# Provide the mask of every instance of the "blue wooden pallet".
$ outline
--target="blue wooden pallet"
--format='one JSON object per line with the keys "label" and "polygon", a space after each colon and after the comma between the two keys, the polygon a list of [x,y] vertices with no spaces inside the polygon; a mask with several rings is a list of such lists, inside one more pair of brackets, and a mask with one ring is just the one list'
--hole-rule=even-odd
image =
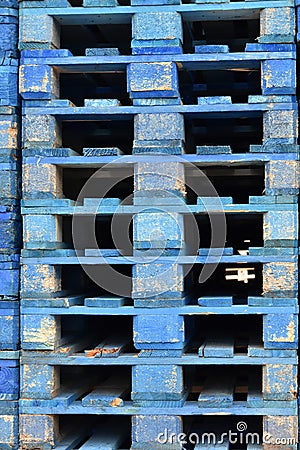
{"label": "blue wooden pallet", "polygon": [[[28,107],[39,106],[39,101],[43,100],[46,107],[51,106],[63,107],[64,102],[55,100],[59,95],[59,84],[58,73],[50,66],[58,64],[59,69],[70,73],[78,71],[91,73],[97,71],[105,72],[109,70],[127,70],[127,88],[134,105],[146,106],[147,102],[141,99],[165,99],[164,103],[157,100],[157,104],[180,104],[179,101],[169,100],[179,98],[179,84],[177,67],[174,62],[170,61],[140,61],[133,63],[131,57],[120,57],[120,56],[96,58],[91,63],[90,58],[68,56],[57,58],[59,51],[49,51],[50,55],[40,57],[37,51],[27,51],[26,54],[32,58],[22,58],[25,64],[20,67],[20,92],[25,102],[24,106]],[[260,61],[261,63],[262,95],[249,95],[248,103],[285,102],[296,100],[291,97],[295,94],[295,77],[296,67],[293,53],[282,52],[272,53],[247,52],[245,53],[230,54],[219,61],[213,54],[196,55],[192,54],[181,56],[180,67],[185,70],[223,70],[227,68],[250,68],[260,70]],[[215,96],[207,99],[200,97],[197,103],[202,105],[211,101],[221,105],[224,101],[223,97]],[[165,84],[161,82],[161,74],[169,70],[169,83]],[[107,102],[98,99],[97,103],[98,107],[105,107]],[[87,101],[85,107],[90,105]],[[47,83],[41,82],[46,79]],[[96,106],[94,102],[91,106]]]}
{"label": "blue wooden pallet", "polygon": [[[130,341],[137,350],[142,350],[140,357],[146,357],[151,354],[159,356],[159,352],[150,352],[154,350],[181,350],[175,353],[174,357],[181,357],[183,352],[191,355],[198,354],[200,358],[231,358],[235,356],[264,357],[295,357],[295,353],[298,343],[298,315],[291,312],[288,307],[275,308],[275,313],[263,313],[262,323],[256,336],[247,331],[232,333],[224,331],[215,335],[215,340],[210,333],[193,329],[194,324],[191,320],[192,311],[196,309],[196,314],[207,315],[206,311],[197,312],[196,307],[186,307],[186,314],[176,314],[169,308],[165,308],[166,313],[162,313],[159,308],[154,314],[151,308],[144,316],[136,308],[133,323],[134,339],[128,335],[119,337],[115,334],[108,336],[109,342],[98,343],[92,335],[90,341],[80,339],[77,346],[76,338],[63,335],[61,331],[61,317],[48,312],[42,315],[37,308],[34,314],[21,314],[21,333],[22,349],[27,350],[52,350],[58,354],[80,356],[84,351],[86,356],[96,357],[117,357],[128,353],[127,346]],[[70,348],[67,353],[63,349],[68,343],[76,346]],[[227,354],[222,346],[223,338],[227,343]],[[231,310],[226,308],[223,314],[230,315]],[[259,314],[255,309],[251,314]],[[71,314],[73,307],[70,311],[64,312]],[[167,331],[162,334],[162,328]],[[47,339],[42,337],[47,334]],[[82,312],[80,307],[78,313]],[[247,308],[244,314],[248,313]]]}
{"label": "blue wooden pallet", "polygon": [[[189,395],[198,394],[198,408],[227,408],[229,412],[232,407],[239,406],[250,408],[269,408],[294,407],[297,387],[297,365],[280,365],[268,364],[257,370],[251,367],[231,366],[224,367],[222,377],[214,373],[216,368],[209,366],[202,367],[192,379],[185,367],[167,364],[151,365],[145,364],[132,367],[132,382],[128,371],[124,372],[120,366],[108,375],[101,375],[101,368],[98,369],[98,376],[87,377],[78,383],[75,376],[68,382],[60,382],[59,371],[62,367],[39,364],[22,364],[21,371],[21,390],[22,404],[27,407],[34,405],[44,407],[71,407],[75,404],[88,408],[111,408],[121,409],[129,406],[128,397],[133,401],[133,406],[163,409],[167,407],[181,407],[190,402]],[[14,387],[8,387],[14,395],[18,393],[18,380],[16,378]],[[243,399],[237,394],[244,394]],[[8,374],[6,369],[4,376]]]}
{"label": "blue wooden pallet", "polygon": [[[178,450],[182,449],[182,444],[177,444],[177,438],[181,442],[191,438],[191,442],[195,443],[198,435],[200,442],[203,436],[203,445],[194,448],[209,448],[228,449],[227,445],[216,446],[212,444],[207,447],[204,443],[208,442],[207,430],[214,430],[218,438],[224,431],[227,435],[231,429],[240,439],[240,428],[245,424],[250,439],[251,434],[256,432],[258,426],[262,425],[264,433],[279,439],[287,436],[288,439],[294,439],[297,434],[296,416],[279,417],[264,416],[255,421],[250,417],[240,416],[224,418],[211,418],[203,416],[202,420],[192,419],[191,424],[185,423],[184,418],[169,415],[161,416],[155,414],[151,416],[134,416],[132,420],[132,428],[118,416],[117,421],[123,435],[123,426],[127,428],[129,434],[132,429],[132,444],[130,449],[149,450],[165,448],[167,450]],[[108,428],[108,438],[111,426],[116,427],[114,419],[107,420],[103,415],[97,422],[93,416],[89,416],[89,424],[81,420],[79,427],[79,419],[73,414],[71,427],[66,433],[58,427],[59,417],[42,415],[37,416],[24,414],[20,416],[21,422],[21,443],[26,446],[30,443],[35,431],[36,442],[40,450],[50,450],[50,441],[58,450],[91,449],[96,447],[86,447],[84,443],[91,435],[96,441],[97,449],[101,448],[101,441],[92,432],[93,428],[97,430],[104,428]],[[243,448],[250,450],[260,450],[263,446],[256,444],[246,444]],[[261,433],[255,433],[254,442],[261,442]],[[296,449],[296,445],[290,445],[292,450]],[[110,449],[121,448],[111,445]],[[82,440],[82,446],[78,443]]]}

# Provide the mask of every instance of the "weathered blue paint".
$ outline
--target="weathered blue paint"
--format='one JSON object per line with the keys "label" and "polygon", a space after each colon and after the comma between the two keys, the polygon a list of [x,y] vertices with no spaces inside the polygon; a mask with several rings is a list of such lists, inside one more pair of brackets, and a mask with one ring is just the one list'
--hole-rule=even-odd
{"label": "weathered blue paint", "polygon": [[185,327],[184,318],[181,316],[163,315],[159,316],[152,316],[138,316],[134,317],[133,327],[134,331],[134,344],[137,349],[182,349],[185,345]]}

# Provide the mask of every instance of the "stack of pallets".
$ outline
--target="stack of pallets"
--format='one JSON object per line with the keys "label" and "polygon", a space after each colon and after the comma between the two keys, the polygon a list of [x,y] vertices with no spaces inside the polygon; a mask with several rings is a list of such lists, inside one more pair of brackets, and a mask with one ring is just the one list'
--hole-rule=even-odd
{"label": "stack of pallets", "polygon": [[[25,449],[169,449],[232,448],[297,449],[298,244],[297,117],[296,86],[295,8],[290,0],[257,2],[144,1],[86,0],[82,1],[30,0],[20,2],[20,91],[23,101],[23,190],[22,211],[24,223],[21,288],[21,347],[20,448]],[[239,440],[233,448],[229,431],[237,434]],[[213,433],[219,444],[210,442],[204,433]]]}
{"label": "stack of pallets", "polygon": [[21,223],[19,207],[19,177],[20,161],[18,150],[19,116],[18,109],[18,59],[17,48],[18,26],[18,8],[17,1],[11,0],[0,3],[0,30],[1,34],[0,51],[0,168],[0,380],[0,449],[18,448],[18,413],[19,375],[19,303],[18,299],[19,285],[19,269],[21,238]]}

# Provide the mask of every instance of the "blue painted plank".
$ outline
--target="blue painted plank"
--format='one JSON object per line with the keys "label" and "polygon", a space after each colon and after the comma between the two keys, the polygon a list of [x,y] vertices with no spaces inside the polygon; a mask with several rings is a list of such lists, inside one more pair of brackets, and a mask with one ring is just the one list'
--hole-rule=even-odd
{"label": "blue painted plank", "polygon": [[117,0],[83,0],[83,6],[86,7],[112,7],[119,6]]}
{"label": "blue painted plank", "polygon": [[[217,53],[229,53],[229,46],[227,45],[195,45],[195,53],[203,54],[204,53],[212,54]],[[246,49],[247,51],[247,46]]]}
{"label": "blue painted plank", "polygon": [[120,54],[120,52],[118,48],[112,48],[108,47],[110,48],[87,48],[85,51],[85,55],[89,57],[100,56],[119,56]]}
{"label": "blue painted plank", "polygon": [[113,308],[119,308],[125,305],[126,299],[121,297],[88,297],[90,298],[85,298],[84,303],[85,306],[90,307],[94,307]]}
{"label": "blue painted plank", "polygon": [[131,0],[131,6],[140,6],[165,5],[179,5],[181,4],[181,0]]}
{"label": "blue painted plank", "polygon": [[202,307],[225,307],[227,308],[232,306],[232,297],[202,297],[198,298],[198,305]]}
{"label": "blue painted plank", "polygon": [[119,156],[123,154],[123,153],[120,149],[115,147],[110,147],[112,148],[83,148],[83,156],[88,157],[107,156]]}
{"label": "blue painted plank", "polygon": [[125,377],[124,379],[122,374],[111,376],[97,386],[88,394],[83,397],[81,401],[83,406],[87,407],[92,406],[99,406],[97,407],[105,406],[122,407],[124,403],[124,399],[130,391],[130,380]]}
{"label": "blue painted plank", "polygon": [[226,407],[230,408],[233,404],[233,399],[235,383],[235,380],[231,374],[222,374],[222,377],[215,373],[214,375],[213,373],[207,376],[203,387],[199,395],[198,399],[198,403],[200,408],[205,407]]}
{"label": "blue painted plank", "polygon": [[216,335],[215,337],[208,337],[198,349],[198,353],[200,357],[208,358],[213,357],[232,358],[234,355],[234,338],[221,336]]}

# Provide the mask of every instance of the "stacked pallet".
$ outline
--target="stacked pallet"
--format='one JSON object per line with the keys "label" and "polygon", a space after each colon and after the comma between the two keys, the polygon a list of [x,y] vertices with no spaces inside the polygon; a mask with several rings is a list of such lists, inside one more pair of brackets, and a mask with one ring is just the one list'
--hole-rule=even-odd
{"label": "stacked pallet", "polygon": [[[186,2],[162,0],[142,1],[88,0],[80,1],[28,0],[21,2],[20,48],[21,52],[20,90],[23,101],[23,199],[24,247],[22,255],[21,299],[21,353],[20,448],[25,449],[181,449],[187,439],[189,448],[232,448],[228,430],[244,439],[238,448],[292,449],[297,449],[297,262],[298,231],[297,212],[297,106],[295,94],[295,12],[291,1],[230,3]],[[218,440],[225,431],[226,435],[218,445],[201,440],[204,433],[213,433]],[[247,433],[260,433],[260,440],[246,441]]]}
{"label": "stacked pallet", "polygon": [[19,304],[18,298],[19,282],[19,268],[21,237],[19,201],[19,190],[20,162],[18,152],[18,135],[19,129],[18,106],[18,60],[17,47],[18,25],[18,9],[17,1],[12,0],[0,3],[0,30],[1,34],[0,51],[0,90],[1,94],[0,107],[0,242],[0,378],[1,382],[0,391],[0,449],[18,449],[18,409],[19,387]]}

